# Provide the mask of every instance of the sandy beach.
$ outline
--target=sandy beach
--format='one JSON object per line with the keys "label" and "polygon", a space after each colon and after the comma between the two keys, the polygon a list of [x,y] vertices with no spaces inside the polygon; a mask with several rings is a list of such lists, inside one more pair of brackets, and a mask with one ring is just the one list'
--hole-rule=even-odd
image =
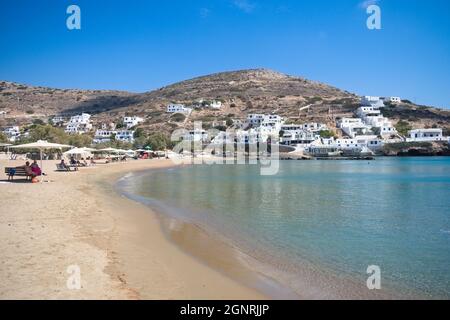
{"label": "sandy beach", "polygon": [[[179,248],[165,236],[158,216],[147,207],[120,196],[114,189],[114,183],[129,172],[173,166],[171,160],[145,160],[83,168],[79,172],[65,173],[54,173],[55,161],[44,161],[45,182],[37,184],[21,182],[7,183],[3,167],[20,165],[24,162],[0,160],[1,175],[0,188],[1,197],[0,216],[0,276],[2,280],[0,287],[0,299],[265,299],[263,294],[240,283],[208,266]],[[66,285],[74,266],[80,269],[81,289],[71,289]]]}

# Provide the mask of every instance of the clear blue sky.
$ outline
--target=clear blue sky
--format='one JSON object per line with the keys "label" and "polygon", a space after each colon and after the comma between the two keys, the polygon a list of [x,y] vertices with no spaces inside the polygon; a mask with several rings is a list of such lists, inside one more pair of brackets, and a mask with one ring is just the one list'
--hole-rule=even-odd
{"label": "clear blue sky", "polygon": [[[13,1],[0,1],[0,79],[30,84],[64,88],[115,89],[139,92],[147,91],[178,81],[201,75],[222,71],[263,67],[327,83],[359,94],[382,95],[397,95],[421,103],[450,108],[450,0],[374,0],[382,9],[382,30],[371,31],[366,28],[367,15],[360,0],[277,0],[167,0],[163,1],[141,0],[29,0]],[[72,3],[81,7],[82,30],[70,32],[66,27],[66,9]]]}

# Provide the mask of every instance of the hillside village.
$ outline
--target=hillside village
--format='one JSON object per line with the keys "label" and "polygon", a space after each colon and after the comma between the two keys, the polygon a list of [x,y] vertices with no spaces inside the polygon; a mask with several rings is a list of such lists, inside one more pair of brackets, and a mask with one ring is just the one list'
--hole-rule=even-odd
{"label": "hillside village", "polygon": [[26,142],[37,126],[51,127],[58,131],[58,135],[64,134],[77,144],[93,146],[124,145],[124,148],[141,148],[153,143],[148,138],[155,135],[162,143],[157,146],[171,148],[170,135],[174,130],[185,129],[182,140],[210,144],[239,143],[245,144],[264,143],[279,144],[283,152],[295,152],[318,157],[328,155],[390,154],[395,145],[407,150],[412,146],[425,149],[431,146],[447,150],[450,131],[450,111],[415,105],[408,100],[395,97],[358,96],[323,84],[263,69],[222,73],[193,79],[147,93],[137,94],[114,91],[95,91],[63,90],[24,86],[6,82],[0,83],[0,137],[10,143]]}

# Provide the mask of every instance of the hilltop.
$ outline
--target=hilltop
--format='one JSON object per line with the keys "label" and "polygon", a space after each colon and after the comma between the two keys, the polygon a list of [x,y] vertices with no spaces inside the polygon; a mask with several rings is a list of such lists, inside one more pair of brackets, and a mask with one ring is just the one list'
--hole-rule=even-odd
{"label": "hilltop", "polygon": [[[194,120],[202,120],[206,127],[218,122],[233,119],[244,119],[248,113],[276,113],[289,118],[293,122],[316,121],[326,123],[333,128],[337,118],[351,116],[359,105],[359,96],[329,85],[264,69],[253,69],[218,73],[195,78],[177,83],[149,92],[138,94],[121,91],[58,89],[42,87],[35,87],[4,81],[0,83],[0,111],[7,111],[6,115],[0,117],[0,126],[28,123],[37,118],[45,120],[57,114],[71,114],[86,112],[94,115],[93,120],[99,123],[117,121],[124,115],[137,115],[147,120],[142,125],[145,130],[170,132],[174,129],[183,126],[191,127]],[[385,108],[386,115],[396,121],[405,120],[415,127],[437,126],[450,129],[450,111],[416,105],[405,100],[401,105]],[[217,110],[196,108],[189,118],[184,121],[165,112],[168,103],[181,103],[189,106],[201,100],[220,100],[223,104],[223,109]]]}

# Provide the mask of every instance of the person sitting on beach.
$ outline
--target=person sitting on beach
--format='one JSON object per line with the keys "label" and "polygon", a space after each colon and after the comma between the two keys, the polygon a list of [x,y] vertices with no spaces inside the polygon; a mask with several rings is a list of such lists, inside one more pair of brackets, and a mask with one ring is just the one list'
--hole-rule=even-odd
{"label": "person sitting on beach", "polygon": [[93,157],[90,158],[90,163],[91,165],[95,165],[96,163]]}
{"label": "person sitting on beach", "polygon": [[61,159],[61,160],[60,164],[59,164],[61,168],[65,169],[66,171],[70,171],[70,167],[66,164],[64,159]]}
{"label": "person sitting on beach", "polygon": [[36,160],[34,160],[30,167],[31,167],[32,172],[36,175],[34,176],[39,176],[43,175],[43,174],[40,167],[39,166]]}
{"label": "person sitting on beach", "polygon": [[32,178],[36,177],[35,173],[33,172],[29,161],[27,161],[24,166],[19,166],[16,168],[24,168],[26,173],[27,173],[28,176]]}
{"label": "person sitting on beach", "polygon": [[77,162],[73,156],[70,158],[70,165],[75,165],[73,166],[77,165]]}

